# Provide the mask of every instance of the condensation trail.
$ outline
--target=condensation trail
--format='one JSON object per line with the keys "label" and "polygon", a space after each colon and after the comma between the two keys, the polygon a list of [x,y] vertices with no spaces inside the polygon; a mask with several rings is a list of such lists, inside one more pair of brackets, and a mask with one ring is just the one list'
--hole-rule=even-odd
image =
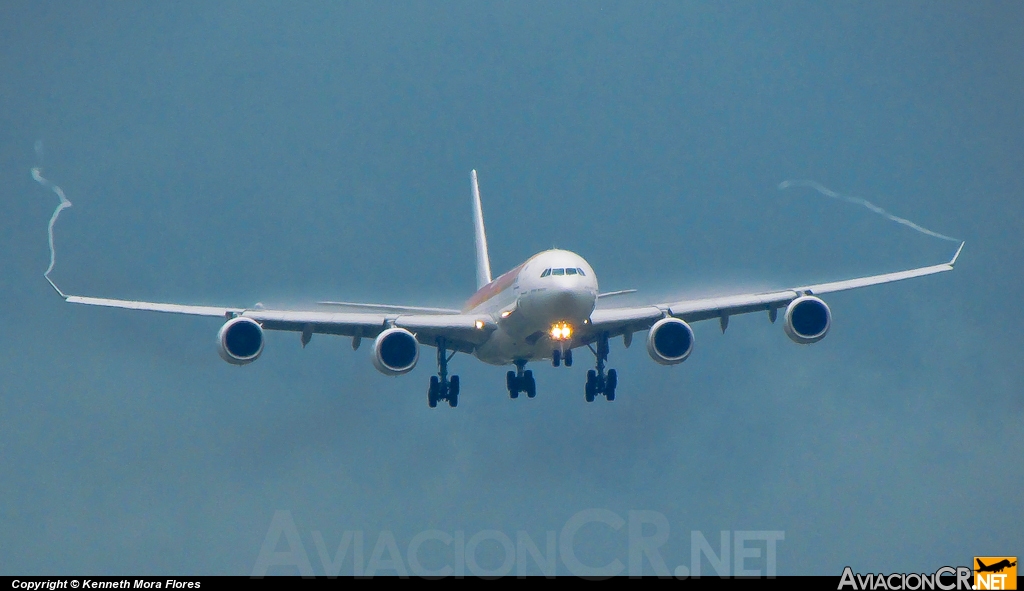
{"label": "condensation trail", "polygon": [[880,207],[862,198],[840,194],[814,181],[808,180],[785,180],[777,186],[780,191],[793,187],[806,187],[811,188],[828,197],[863,206],[871,211],[892,221],[908,227],[924,234],[960,244],[961,240],[932,231],[904,218],[899,217],[892,214]]}
{"label": "condensation trail", "polygon": [[[68,199],[61,188],[42,176],[42,171],[41,167],[32,167],[31,172],[33,179],[45,187],[53,191],[60,199],[60,203],[56,208],[51,217],[48,226],[48,233],[50,252],[51,256],[49,266],[43,275],[47,280],[55,265],[54,226],[61,211],[72,206],[72,203]],[[36,153],[41,156],[42,150],[42,145],[40,141],[36,141]]]}

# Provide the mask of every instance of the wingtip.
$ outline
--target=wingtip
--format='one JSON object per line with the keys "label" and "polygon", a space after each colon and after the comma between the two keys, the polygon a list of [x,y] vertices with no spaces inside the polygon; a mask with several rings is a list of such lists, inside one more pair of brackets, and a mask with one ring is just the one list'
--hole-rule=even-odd
{"label": "wingtip", "polygon": [[962,241],[958,249],[952,258],[949,263],[950,267],[954,266],[963,249],[966,242]]}
{"label": "wingtip", "polygon": [[68,296],[61,291],[56,285],[48,276],[44,276],[45,278],[51,286],[62,299],[67,300]]}

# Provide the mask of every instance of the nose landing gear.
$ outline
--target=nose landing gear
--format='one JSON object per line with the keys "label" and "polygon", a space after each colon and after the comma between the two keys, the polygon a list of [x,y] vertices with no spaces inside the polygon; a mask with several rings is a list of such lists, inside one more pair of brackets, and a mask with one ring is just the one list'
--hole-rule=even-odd
{"label": "nose landing gear", "polygon": [[517,371],[508,371],[506,377],[506,383],[510,398],[514,399],[518,398],[520,392],[525,392],[528,398],[534,398],[536,395],[536,385],[532,370],[524,370],[526,362],[525,360],[515,360]]}
{"label": "nose landing gear", "polygon": [[591,345],[587,345],[596,357],[596,369],[587,371],[587,379],[585,387],[585,398],[587,402],[593,402],[598,395],[604,395],[608,401],[613,401],[615,397],[615,392],[617,385],[617,371],[611,368],[605,373],[605,363],[608,357],[609,349],[607,333],[602,333],[596,343],[597,347],[596,351]]}
{"label": "nose landing gear", "polygon": [[456,355],[454,349],[449,356],[447,349],[447,341],[442,337],[438,337],[436,341],[437,347],[437,355],[438,375],[431,376],[428,389],[428,404],[429,408],[436,408],[438,401],[447,401],[450,407],[454,408],[457,406],[460,387],[459,375],[448,376],[447,363]]}

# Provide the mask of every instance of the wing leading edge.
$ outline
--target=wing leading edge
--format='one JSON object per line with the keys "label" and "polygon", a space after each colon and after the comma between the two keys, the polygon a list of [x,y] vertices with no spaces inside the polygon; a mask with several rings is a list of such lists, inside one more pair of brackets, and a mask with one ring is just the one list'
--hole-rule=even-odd
{"label": "wing leading edge", "polygon": [[952,270],[964,246],[962,242],[951,260],[946,263],[896,272],[767,292],[675,301],[644,306],[600,309],[594,311],[584,339],[594,341],[600,333],[616,336],[648,329],[659,319],[670,316],[689,322],[719,318],[725,322],[729,316],[760,311],[773,312],[803,295],[819,295],[893,282],[945,272]]}

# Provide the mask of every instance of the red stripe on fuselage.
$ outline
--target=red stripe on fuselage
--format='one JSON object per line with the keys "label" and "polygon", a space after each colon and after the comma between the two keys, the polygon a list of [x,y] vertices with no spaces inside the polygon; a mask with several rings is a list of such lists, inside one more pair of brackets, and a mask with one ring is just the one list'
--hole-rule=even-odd
{"label": "red stripe on fuselage", "polygon": [[511,286],[522,269],[529,262],[528,260],[515,268],[505,273],[481,288],[465,303],[463,310],[467,312],[478,307]]}

